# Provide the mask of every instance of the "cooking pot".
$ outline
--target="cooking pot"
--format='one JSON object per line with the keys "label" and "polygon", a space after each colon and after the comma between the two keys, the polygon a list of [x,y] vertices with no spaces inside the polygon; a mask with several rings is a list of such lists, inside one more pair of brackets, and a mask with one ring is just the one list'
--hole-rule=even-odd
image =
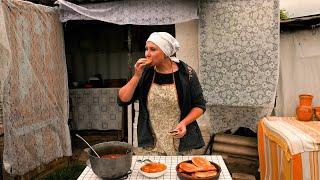
{"label": "cooking pot", "polygon": [[[132,162],[132,153],[133,155],[132,146],[129,144],[124,142],[116,141],[112,141],[108,142],[105,142],[97,144],[91,147],[98,153],[101,158],[97,157],[91,149],[85,149],[88,154],[92,170],[98,177],[106,179],[117,179],[127,175],[130,170]],[[108,157],[104,158],[102,157],[106,155],[110,157]]]}

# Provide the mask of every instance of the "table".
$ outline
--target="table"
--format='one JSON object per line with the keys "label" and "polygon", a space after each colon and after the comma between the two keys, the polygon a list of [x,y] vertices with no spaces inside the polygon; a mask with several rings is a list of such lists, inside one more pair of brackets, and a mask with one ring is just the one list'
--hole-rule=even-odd
{"label": "table", "polygon": [[305,122],[297,120],[295,117],[265,117],[259,121],[258,132],[258,142],[259,156],[260,174],[262,180],[267,179],[297,180],[319,180],[320,178],[320,121],[313,121]]}
{"label": "table", "polygon": [[[175,169],[177,164],[185,160],[189,160],[194,156],[133,156],[132,160],[132,164],[131,168],[132,172],[128,177],[127,179],[132,180],[138,180],[149,179],[138,172],[138,171],[140,164],[140,163],[135,161],[138,159],[149,159],[153,161],[165,163],[166,164],[168,168],[168,172],[164,175],[155,179],[168,180],[175,179],[179,179],[178,177]],[[206,158],[210,161],[217,163],[221,168],[222,170],[220,175],[219,180],[232,180],[232,179],[228,170],[221,155],[201,155],[201,157],[205,157]],[[78,178],[78,180],[99,180],[102,178],[97,177],[94,173],[91,168],[87,166]]]}

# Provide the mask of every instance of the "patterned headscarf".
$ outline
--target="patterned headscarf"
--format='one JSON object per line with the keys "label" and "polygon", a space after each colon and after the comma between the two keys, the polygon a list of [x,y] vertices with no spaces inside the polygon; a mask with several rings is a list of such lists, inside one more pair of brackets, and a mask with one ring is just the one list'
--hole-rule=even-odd
{"label": "patterned headscarf", "polygon": [[179,42],[170,34],[166,32],[155,32],[151,34],[147,40],[148,41],[152,42],[158,46],[164,53],[167,56],[173,61],[179,63],[180,60],[177,57],[173,56],[180,48]]}

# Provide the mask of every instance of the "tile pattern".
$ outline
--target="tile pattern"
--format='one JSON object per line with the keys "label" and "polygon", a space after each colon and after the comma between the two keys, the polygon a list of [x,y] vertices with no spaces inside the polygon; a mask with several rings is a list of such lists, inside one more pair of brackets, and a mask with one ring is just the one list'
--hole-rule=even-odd
{"label": "tile pattern", "polygon": [[98,130],[122,130],[122,108],[117,105],[117,98],[118,88],[93,88],[91,89],[71,89],[70,94],[72,109],[73,129],[80,130],[89,130],[93,129]]}
{"label": "tile pattern", "polygon": [[[140,164],[140,163],[135,161],[138,159],[149,159],[154,161],[159,162],[165,163],[168,167],[168,169],[167,173],[162,176],[158,178],[153,179],[170,180],[175,179],[179,179],[176,172],[175,168],[178,163],[182,161],[191,159],[193,157],[191,156],[134,156],[133,155],[131,171],[132,170],[131,176],[130,174],[127,179],[132,180],[138,180],[149,179],[138,172],[138,171]],[[219,180],[230,180],[232,179],[228,170],[221,155],[207,155],[205,156],[200,156],[206,158],[210,161],[214,162],[220,165],[222,171],[220,175]],[[79,175],[78,180],[102,180],[93,173],[92,169],[87,166],[80,176]]]}

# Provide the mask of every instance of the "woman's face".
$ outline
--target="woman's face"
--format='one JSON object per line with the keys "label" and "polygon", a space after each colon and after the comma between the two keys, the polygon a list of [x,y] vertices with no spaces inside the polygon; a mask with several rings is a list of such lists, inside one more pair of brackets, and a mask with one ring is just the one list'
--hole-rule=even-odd
{"label": "woman's face", "polygon": [[146,43],[145,50],[145,56],[147,59],[151,59],[152,60],[151,65],[156,65],[160,63],[161,63],[162,60],[165,59],[165,54],[163,52],[158,46],[151,42],[147,41]]}

